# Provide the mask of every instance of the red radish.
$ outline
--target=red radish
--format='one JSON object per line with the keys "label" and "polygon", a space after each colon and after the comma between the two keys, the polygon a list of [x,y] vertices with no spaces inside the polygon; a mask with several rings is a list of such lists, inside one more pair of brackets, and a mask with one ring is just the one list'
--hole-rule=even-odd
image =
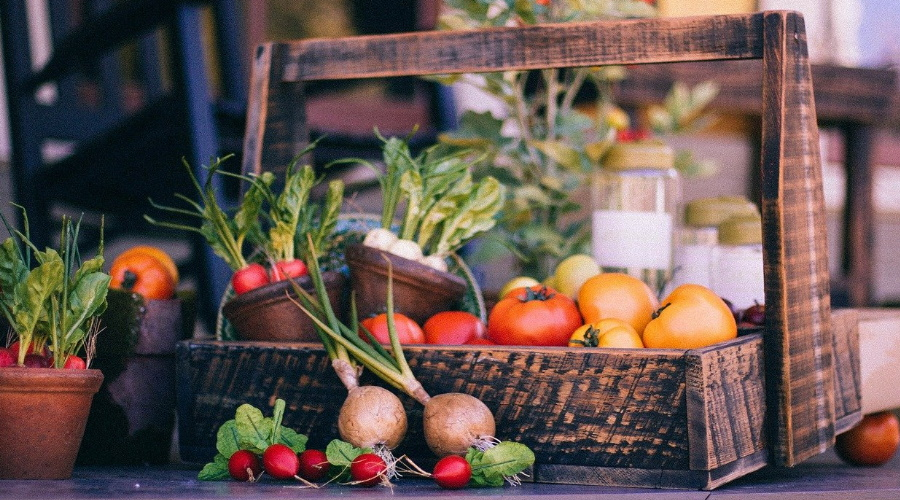
{"label": "red radish", "polygon": [[308,275],[308,270],[306,265],[301,259],[293,259],[291,260],[285,260],[276,262],[273,267],[271,274],[271,281],[274,282],[286,279],[299,278]]}
{"label": "red radish", "polygon": [[259,459],[257,455],[247,450],[238,450],[228,459],[228,467],[229,473],[233,479],[240,481],[255,481],[260,475],[263,469]]}
{"label": "red radish", "polygon": [[471,479],[472,471],[471,466],[465,458],[457,455],[451,455],[443,458],[436,463],[432,475],[437,484],[443,488],[448,489],[459,489],[465,487]]}
{"label": "red radish", "polygon": [[289,447],[280,443],[276,443],[267,447],[263,454],[263,467],[268,474],[277,479],[290,479],[296,476],[298,472],[300,463],[297,454]]}
{"label": "red radish", "polygon": [[16,364],[16,358],[14,354],[7,349],[3,348],[4,349],[0,349],[0,367],[4,367],[13,366]]}
{"label": "red radish", "polygon": [[47,368],[51,366],[51,359],[45,356],[35,353],[25,355],[23,366],[31,368]]}
{"label": "red radish", "polygon": [[79,356],[71,354],[66,358],[63,368],[66,369],[86,369],[86,363],[84,359]]}
{"label": "red radish", "polygon": [[326,455],[323,451],[314,449],[309,449],[302,452],[299,456],[300,463],[298,475],[302,478],[311,481],[317,481],[323,478],[327,473],[330,466]]}
{"label": "red radish", "polygon": [[269,283],[269,277],[266,269],[260,263],[252,263],[234,272],[231,280],[231,284],[236,294],[240,295],[256,288],[258,288]]}
{"label": "red radish", "polygon": [[[46,357],[50,357],[49,349],[45,345],[41,353],[34,344],[30,344],[27,350],[26,354],[42,354]],[[21,344],[18,340],[9,345],[8,349],[14,356],[18,355],[21,348]]]}
{"label": "red radish", "polygon": [[351,478],[358,484],[364,486],[374,486],[386,480],[387,466],[386,462],[380,457],[373,453],[364,453],[355,458],[351,463],[350,468]]}

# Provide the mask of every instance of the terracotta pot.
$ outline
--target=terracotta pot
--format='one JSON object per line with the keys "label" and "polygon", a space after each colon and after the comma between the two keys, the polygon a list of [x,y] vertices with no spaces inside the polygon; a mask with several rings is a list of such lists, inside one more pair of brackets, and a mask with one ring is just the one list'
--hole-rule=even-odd
{"label": "terracotta pot", "polygon": [[71,475],[83,435],[93,396],[98,391],[103,379],[102,373],[95,369],[80,370],[64,369],[8,367],[0,369],[0,479],[68,479]]}
{"label": "terracotta pot", "polygon": [[385,257],[390,260],[393,276],[393,294],[394,310],[411,318],[421,325],[430,317],[439,312],[455,309],[467,289],[467,283],[463,278],[454,274],[440,271],[415,261],[373,248],[362,245],[351,245],[346,248],[345,257],[350,270],[351,287],[354,293],[359,317],[363,318],[385,312],[389,269]]}
{"label": "terracotta pot", "polygon": [[[261,287],[237,296],[225,303],[222,309],[223,314],[233,326],[239,338],[243,340],[264,341],[320,341],[314,328],[314,324],[309,318],[291,299],[297,297],[290,281],[284,280]],[[342,274],[335,272],[323,272],[323,280],[332,306],[339,318],[343,316],[346,280]],[[305,290],[314,294],[314,289],[310,277],[306,276],[295,281]]]}

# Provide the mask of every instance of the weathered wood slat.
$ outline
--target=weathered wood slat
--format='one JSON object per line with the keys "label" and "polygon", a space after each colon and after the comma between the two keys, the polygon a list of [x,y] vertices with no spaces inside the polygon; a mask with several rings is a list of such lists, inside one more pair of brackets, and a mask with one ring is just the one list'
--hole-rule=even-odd
{"label": "weathered wood slat", "polygon": [[762,15],[732,16],[642,19],[612,22],[573,23],[461,31],[421,32],[389,36],[372,36],[337,39],[317,39],[285,43],[289,52],[282,75],[282,81],[289,82],[304,80],[363,78],[405,75],[425,75],[445,73],[464,73],[619,64],[636,64],[681,61],[762,58]]}
{"label": "weathered wood slat", "polygon": [[861,398],[862,394],[862,383],[860,369],[860,327],[861,315],[858,309],[839,309],[832,311],[831,317],[834,345],[833,351],[834,355],[835,375],[834,380],[835,390],[835,434],[839,434],[848,430],[862,419],[863,411]]}
{"label": "weathered wood slat", "polygon": [[834,400],[828,264],[817,125],[802,17],[795,13],[766,13],[762,127],[762,202],[765,280],[767,315],[766,356],[767,382],[771,393],[769,426],[776,464],[793,465],[826,449],[834,440]]}

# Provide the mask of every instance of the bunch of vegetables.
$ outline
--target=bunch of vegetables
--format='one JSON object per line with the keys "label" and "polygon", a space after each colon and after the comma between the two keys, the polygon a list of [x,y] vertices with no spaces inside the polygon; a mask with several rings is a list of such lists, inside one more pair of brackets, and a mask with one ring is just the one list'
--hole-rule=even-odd
{"label": "bunch of vegetables", "polygon": [[17,339],[10,347],[0,350],[0,366],[12,366],[70,368],[87,368],[99,328],[99,316],[107,306],[106,299],[110,276],[102,271],[103,255],[102,237],[97,256],[83,261],[77,246],[80,224],[67,217],[63,218],[58,249],[48,248],[42,251],[30,241],[27,216],[23,208],[24,233],[13,229],[4,217],[3,222],[10,236],[0,245],[0,311],[9,323]]}
{"label": "bunch of vegetables", "polygon": [[[413,157],[407,142],[398,138],[387,139],[379,135],[383,142],[382,149],[385,172],[366,161],[359,159],[347,159],[340,162],[361,162],[377,173],[382,195],[381,227],[369,231],[362,244],[386,251],[411,260],[415,260],[442,271],[447,271],[446,257],[478,235],[494,227],[496,215],[503,205],[504,188],[496,178],[488,176],[474,182],[470,168],[473,162],[467,152],[448,153],[437,147],[429,148]],[[395,216],[399,222],[395,230]]]}
{"label": "bunch of vegetables", "polygon": [[[310,199],[312,190],[320,183],[311,165],[300,165],[299,160],[315,146],[304,149],[287,168],[283,185],[279,191],[275,189],[275,175],[270,172],[254,175],[238,175],[222,170],[223,162],[231,157],[220,158],[207,168],[208,172],[202,186],[185,162],[186,167],[200,196],[200,203],[180,194],[176,195],[188,205],[187,209],[154,204],[154,208],[199,219],[201,225],[193,226],[156,220],[146,215],[148,222],[165,227],[196,232],[203,236],[216,254],[223,258],[233,271],[231,286],[237,295],[276,281],[308,275],[304,241],[308,234],[318,247],[328,250],[343,201],[344,183],[339,180],[331,181],[323,202],[314,202]],[[248,186],[237,209],[226,212],[217,198],[213,186],[214,175],[238,176]]]}

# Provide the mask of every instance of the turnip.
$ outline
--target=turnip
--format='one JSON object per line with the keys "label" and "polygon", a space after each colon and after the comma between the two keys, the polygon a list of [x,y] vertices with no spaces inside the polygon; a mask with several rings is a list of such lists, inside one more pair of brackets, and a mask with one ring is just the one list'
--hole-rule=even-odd
{"label": "turnip", "polygon": [[448,267],[445,259],[438,255],[429,255],[423,257],[419,259],[419,262],[432,268],[444,272],[448,272]]}
{"label": "turnip", "polygon": [[488,407],[480,400],[470,395],[462,393],[446,393],[434,396],[425,403],[423,416],[424,434],[428,446],[439,458],[451,455],[464,455],[471,446],[483,451],[496,443],[495,433],[496,429],[494,418]]}
{"label": "turnip", "polygon": [[350,390],[338,416],[338,428],[342,439],[360,448],[371,448],[377,451],[381,446],[391,450],[397,447],[404,437],[407,429],[407,417],[402,404],[398,398],[388,390],[377,386],[360,386]]}
{"label": "turnip", "polygon": [[368,231],[363,241],[363,245],[382,250],[387,250],[398,238],[396,234],[388,229],[382,228],[375,228]]}
{"label": "turnip", "polygon": [[406,239],[397,239],[386,249],[390,253],[410,260],[417,261],[423,257],[422,248],[414,241]]}

